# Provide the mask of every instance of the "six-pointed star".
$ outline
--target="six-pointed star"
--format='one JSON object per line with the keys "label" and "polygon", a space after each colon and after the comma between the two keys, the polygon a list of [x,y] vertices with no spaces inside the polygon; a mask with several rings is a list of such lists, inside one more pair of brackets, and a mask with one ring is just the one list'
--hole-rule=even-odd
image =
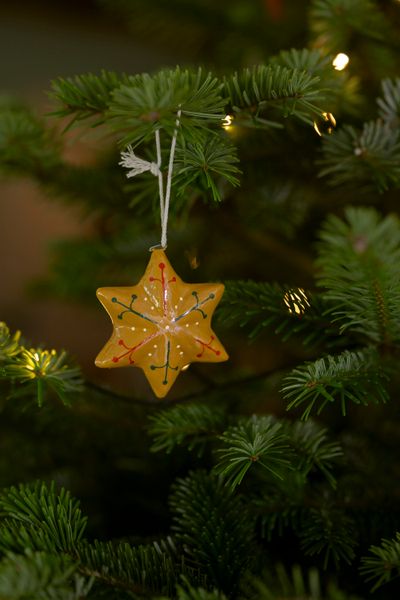
{"label": "six-pointed star", "polygon": [[101,288],[97,290],[97,296],[111,318],[114,328],[112,336],[96,358],[96,366],[104,368],[130,366],[142,368],[155,394],[159,397],[165,397],[182,368],[193,362],[218,362],[228,360],[228,355],[211,328],[211,317],[224,291],[223,284],[186,284],[176,274],[162,250],[154,250],[144,275],[137,286]]}

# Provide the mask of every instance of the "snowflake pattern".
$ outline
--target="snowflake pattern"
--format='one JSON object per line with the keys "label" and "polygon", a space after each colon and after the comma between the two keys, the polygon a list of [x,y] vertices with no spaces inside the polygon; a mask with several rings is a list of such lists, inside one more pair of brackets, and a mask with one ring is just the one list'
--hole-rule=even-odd
{"label": "snowflake pattern", "polygon": [[94,361],[98,367],[105,368],[132,366],[142,368],[156,396],[161,398],[166,395],[182,369],[194,362],[221,362],[228,359],[228,355],[211,328],[211,317],[222,296],[225,287],[221,284],[186,284],[176,274],[162,250],[154,250],[144,275],[137,286],[101,288],[97,290],[97,296],[109,315],[113,324],[113,334]]}

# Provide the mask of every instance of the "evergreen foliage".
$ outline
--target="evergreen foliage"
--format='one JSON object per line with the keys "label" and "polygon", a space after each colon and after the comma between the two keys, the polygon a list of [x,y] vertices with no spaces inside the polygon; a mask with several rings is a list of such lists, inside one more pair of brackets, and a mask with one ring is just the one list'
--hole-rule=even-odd
{"label": "evergreen foliage", "polygon": [[282,426],[268,417],[250,418],[247,422],[242,422],[237,426],[233,426],[224,432],[220,438],[224,446],[218,450],[220,459],[214,470],[223,476],[233,489],[241,483],[248,470],[253,465],[258,464],[275,476],[282,479],[281,471],[287,468],[289,461],[285,454],[288,447],[284,436],[280,430]]}
{"label": "evergreen foliage", "polygon": [[382,585],[389,582],[400,575],[400,534],[396,532],[396,538],[389,540],[383,539],[380,546],[375,545],[370,547],[370,555],[363,558],[361,571],[368,581],[374,581],[374,590]]}
{"label": "evergreen foliage", "polygon": [[34,348],[28,349],[19,344],[20,332],[11,335],[5,323],[0,323],[0,334],[1,348],[0,361],[0,378],[10,382],[11,392],[12,397],[36,395],[39,407],[43,404],[47,390],[51,390],[61,399],[63,403],[68,404],[72,394],[81,392],[83,382],[79,368],[66,365],[66,355],[64,351],[58,353],[54,350],[44,350],[40,348]]}
{"label": "evergreen foliage", "polygon": [[324,557],[324,567],[326,567],[331,556],[336,566],[341,559],[350,564],[355,557],[354,547],[357,545],[354,523],[350,518],[339,511],[323,509],[311,509],[304,519],[300,526],[300,530],[301,546],[305,553],[312,556],[323,553]]}
{"label": "evergreen foliage", "polygon": [[[50,197],[79,208],[91,224],[92,234],[55,243],[50,276],[33,284],[35,294],[51,294],[93,305],[96,286],[131,285],[142,275],[148,249],[159,239],[158,179],[149,171],[129,181],[118,164],[120,151],[130,145],[139,158],[157,162],[155,132],[160,133],[161,173],[166,178],[172,137],[178,128],[172,183],[168,253],[185,281],[222,280],[227,288],[214,320],[232,359],[222,366],[194,364],[164,403],[153,402],[134,374],[127,384],[102,383],[72,364],[66,352],[34,346],[0,322],[0,600],[130,600],[140,598],[194,600],[390,600],[399,596],[400,553],[398,472],[400,440],[397,407],[399,381],[400,309],[400,235],[398,193],[400,182],[400,82],[398,68],[400,5],[389,0],[333,0],[254,2],[158,0],[97,0],[100,7],[123,17],[125,27],[139,37],[155,37],[163,48],[185,47],[185,65],[142,74],[102,71],[55,79],[51,89],[52,114],[44,116],[12,99],[0,99],[0,171],[6,177],[29,177]],[[83,165],[67,158],[72,126],[84,134],[96,128],[97,148]],[[351,60],[346,71],[332,68],[337,52],[346,52]]]}
{"label": "evergreen foliage", "polygon": [[0,359],[2,363],[12,359],[20,353],[21,349],[19,341],[21,333],[18,331],[13,334],[11,334],[9,329],[4,322],[0,322]]}
{"label": "evergreen foliage", "polygon": [[309,419],[306,423],[298,421],[286,426],[295,454],[297,460],[295,462],[297,470],[307,475],[313,471],[318,470],[322,473],[330,484],[335,488],[336,482],[332,472],[337,462],[343,455],[343,450],[339,443],[330,441],[327,430]]}
{"label": "evergreen foliage", "polygon": [[204,447],[206,442],[220,430],[226,419],[226,415],[222,406],[209,405],[199,402],[195,402],[182,405],[178,405],[150,417],[151,421],[149,428],[149,434],[154,437],[154,442],[152,446],[152,451],[156,452],[164,450],[169,453],[177,446],[186,445],[190,451],[196,448],[200,454]]}
{"label": "evergreen foliage", "polygon": [[[46,550],[50,548],[70,553],[81,539],[85,529],[87,519],[83,517],[77,501],[71,498],[69,493],[62,489],[60,494],[56,494],[54,484],[49,488],[40,482],[31,487],[22,485],[17,488],[13,487],[3,491],[0,500],[0,511],[5,521],[3,525],[4,530],[1,543],[3,552],[9,550],[18,550],[22,551],[26,548],[38,550]],[[7,536],[7,530],[10,526],[15,533],[19,525],[18,536]],[[30,538],[29,547],[26,541]]]}
{"label": "evergreen foliage", "polygon": [[377,102],[380,110],[379,115],[390,127],[394,128],[398,122],[400,114],[400,78],[393,80],[387,79],[382,81],[382,97],[378,98]]}
{"label": "evergreen foliage", "polygon": [[176,551],[172,543],[168,540],[160,544],[156,543],[134,547],[127,543],[100,542],[96,541],[92,544],[84,543],[78,546],[76,550],[76,555],[81,565],[81,571],[91,575],[107,586],[118,589],[125,589],[142,595],[147,591],[172,593],[177,576],[181,570],[185,570],[184,565],[177,565]]}
{"label": "evergreen foliage", "polygon": [[25,555],[9,554],[0,562],[0,597],[12,600],[79,600],[88,596],[93,581],[86,581],[76,573],[76,564],[63,555],[56,556],[42,552],[35,552],[27,551]]}
{"label": "evergreen foliage", "polygon": [[252,524],[243,502],[239,497],[235,497],[230,490],[222,485],[222,481],[213,477],[202,471],[189,474],[185,479],[178,479],[174,487],[170,502],[174,513],[173,530],[177,540],[183,545],[185,553],[194,563],[198,565],[207,577],[208,582],[220,589],[229,596],[234,595],[237,590],[241,576],[250,565],[253,552],[254,538]]}
{"label": "evergreen foliage", "polygon": [[317,264],[321,268],[318,277],[320,286],[325,288],[324,297],[334,303],[335,307],[331,312],[335,320],[341,324],[341,331],[350,331],[358,334],[381,346],[394,345],[398,343],[400,331],[397,309],[399,299],[400,227],[397,217],[389,215],[382,220],[373,209],[362,209],[348,208],[345,222],[333,216],[329,218],[321,234],[320,257]]}
{"label": "evergreen foliage", "polygon": [[335,137],[325,140],[323,149],[324,155],[320,162],[323,167],[320,172],[321,176],[329,176],[331,185],[347,184],[353,186],[372,186],[381,192],[391,188],[397,188],[399,179],[400,140],[398,130],[390,128],[388,124],[378,120],[365,123],[361,131],[357,131],[351,126],[344,127]]}
{"label": "evergreen foliage", "polygon": [[65,79],[61,78],[53,81],[52,86],[52,97],[62,105],[54,113],[55,116],[66,117],[73,115],[72,123],[92,117],[97,118],[93,125],[100,125],[104,120],[104,114],[108,109],[114,90],[122,85],[127,83],[128,79],[124,76],[120,76],[115,73],[107,71],[102,71],[100,75],[88,74]]}
{"label": "evergreen foliage", "polygon": [[[177,171],[175,177],[175,183],[179,188],[180,195],[182,195],[187,191],[187,187],[193,185],[197,188],[202,189],[206,192],[209,190],[212,195],[212,199],[217,202],[222,200],[220,191],[214,179],[223,178],[233,186],[239,186],[239,180],[237,176],[241,173],[237,166],[238,160],[234,146],[230,145],[224,139],[214,136],[206,138],[203,143],[186,144],[184,148],[179,150],[177,154],[176,161]],[[179,178],[182,182],[179,186]]]}
{"label": "evergreen foliage", "polygon": [[226,600],[226,596],[221,592],[217,590],[209,591],[202,587],[195,588],[186,581],[184,585],[178,585],[176,589],[177,595],[177,600]]}
{"label": "evergreen foliage", "polygon": [[384,371],[379,367],[376,355],[366,352],[352,352],[346,351],[340,355],[323,357],[314,362],[303,365],[295,369],[285,378],[282,389],[285,398],[289,400],[288,409],[306,404],[303,414],[303,418],[308,418],[312,410],[316,407],[318,415],[328,403],[339,399],[343,415],[346,415],[346,402],[351,401],[357,404],[367,405],[371,402],[386,402],[388,398],[384,383],[387,378]]}
{"label": "evergreen foliage", "polygon": [[309,123],[312,115],[320,114],[316,103],[320,97],[317,88],[318,78],[312,76],[304,70],[291,69],[277,66],[259,66],[252,69],[246,69],[240,73],[235,73],[232,77],[225,80],[225,88],[228,94],[229,101],[235,113],[239,112],[250,113],[248,119],[244,123],[248,125],[270,125],[273,124],[262,116],[271,106],[280,111],[285,118],[292,114]]}
{"label": "evergreen foliage", "polygon": [[376,40],[383,41],[388,34],[389,25],[375,3],[369,0],[314,0],[310,16],[313,30],[326,50],[330,52],[340,52],[342,48],[347,46],[351,37],[355,33]]}
{"label": "evergreen foliage", "polygon": [[0,107],[0,158],[3,172],[12,173],[22,173],[37,177],[46,176],[48,171],[60,165],[60,146],[55,133],[52,129],[45,126],[42,120],[26,107],[10,103]]}
{"label": "evergreen foliage", "polygon": [[318,571],[313,568],[309,569],[304,575],[300,566],[295,564],[288,572],[282,564],[277,564],[274,573],[268,573],[265,577],[249,581],[249,586],[254,589],[254,597],[260,600],[274,600],[278,597],[283,600],[290,600],[294,598],[301,600],[357,600],[357,598],[346,594],[339,590],[333,582],[329,583],[325,593],[322,592],[320,578]]}
{"label": "evergreen foliage", "polygon": [[321,337],[326,341],[335,334],[335,324],[328,321],[325,316],[328,306],[321,296],[315,293],[311,294],[300,288],[292,288],[275,283],[247,281],[227,281],[225,294],[218,315],[221,322],[236,323],[249,330],[249,338],[254,339],[265,327],[273,327],[276,334],[286,341],[296,334],[302,337],[305,344],[316,344]]}
{"label": "evergreen foliage", "polygon": [[20,569],[22,576],[17,588],[9,598],[32,597],[54,598],[65,592],[67,600],[81,597],[73,594],[72,588],[82,593],[85,588],[88,592],[94,584],[141,594],[148,590],[164,593],[172,593],[180,574],[189,575],[194,583],[202,580],[196,573],[196,569],[186,566],[184,558],[178,559],[176,547],[171,539],[135,547],[127,543],[98,542],[89,543],[84,537],[87,519],[81,512],[78,502],[63,489],[57,494],[53,483],[50,488],[40,481],[32,486],[23,485],[4,490],[0,498],[1,532],[0,550],[4,557],[0,564],[0,583],[11,590],[15,579],[9,580],[12,569]]}

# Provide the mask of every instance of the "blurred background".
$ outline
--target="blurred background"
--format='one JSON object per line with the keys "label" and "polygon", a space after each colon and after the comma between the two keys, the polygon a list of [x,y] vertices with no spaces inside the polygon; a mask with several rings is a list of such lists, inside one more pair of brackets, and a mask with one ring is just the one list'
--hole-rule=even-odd
{"label": "blurred background", "polygon": [[[14,98],[36,108],[39,115],[51,112],[51,101],[48,96],[51,80],[59,76],[65,77],[87,72],[96,72],[105,69],[135,73],[155,69],[165,64],[174,64],[177,60],[164,49],[153,48],[150,40],[136,40],[121,20],[110,18],[110,13],[89,0],[40,2],[0,3],[0,50],[2,58],[0,65],[1,95]],[[88,346],[78,323],[89,320],[89,325],[95,333],[97,321],[94,312],[61,300],[38,298],[29,293],[29,286],[35,279],[43,276],[48,268],[48,249],[54,239],[81,235],[86,231],[90,232],[91,224],[83,218],[79,210],[61,205],[47,196],[30,180],[0,180],[0,250],[2,269],[2,281],[0,287],[0,319],[8,322],[11,328],[22,329],[33,344],[45,343],[51,346],[68,348],[82,363],[92,364],[92,340]],[[88,145],[78,144],[74,133],[66,150],[74,162],[87,160]]]}

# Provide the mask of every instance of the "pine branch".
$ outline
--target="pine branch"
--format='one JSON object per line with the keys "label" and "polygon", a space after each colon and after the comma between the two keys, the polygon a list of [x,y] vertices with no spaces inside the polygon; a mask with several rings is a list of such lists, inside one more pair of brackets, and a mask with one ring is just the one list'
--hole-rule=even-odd
{"label": "pine branch", "polygon": [[369,549],[371,555],[363,558],[362,563],[361,571],[367,582],[374,581],[373,591],[385,584],[400,576],[400,533],[396,533],[396,537],[390,540],[386,539],[382,539],[380,546],[372,545]]}
{"label": "pine branch", "polygon": [[89,74],[81,75],[71,78],[58,78],[52,82],[52,91],[50,95],[56,102],[56,109],[52,114],[58,117],[63,117],[72,116],[69,127],[75,122],[94,117],[96,120],[93,125],[94,127],[103,123],[114,91],[122,85],[131,84],[135,83],[136,78],[117,74],[113,72],[102,70],[100,75]]}
{"label": "pine branch", "polygon": [[330,315],[340,326],[340,330],[354,333],[381,346],[386,351],[400,342],[400,323],[398,317],[400,306],[400,224],[397,218],[390,215],[382,219],[375,210],[363,208],[350,208],[345,211],[346,221],[330,216],[322,230],[317,264],[320,268],[317,275],[319,279],[318,285],[325,289],[323,296],[331,305]]}
{"label": "pine branch", "polygon": [[332,582],[329,583],[324,594],[323,591],[323,580],[319,572],[316,568],[310,568],[304,573],[300,565],[295,565],[289,569],[279,562],[273,570],[269,570],[260,578],[251,578],[246,583],[252,592],[252,598],[259,600],[293,600],[362,600],[360,598],[347,594],[341,590]]}
{"label": "pine branch", "polygon": [[[211,591],[206,589],[202,587],[193,587],[189,582],[186,577],[182,577],[184,584],[176,586],[176,596],[177,600],[227,600],[226,596],[221,592],[215,589]],[[159,598],[156,600],[168,600],[166,597],[164,598]]]}
{"label": "pine branch", "polygon": [[294,565],[290,570],[286,570],[285,565],[278,563],[273,570],[266,571],[262,577],[249,580],[248,584],[253,593],[252,596],[258,600],[275,600],[278,598],[281,600],[291,600],[295,598],[311,600],[322,600],[320,576],[317,569],[311,568],[307,573],[307,578],[305,578],[300,565]]}
{"label": "pine branch", "polygon": [[94,580],[86,580],[77,574],[77,564],[64,555],[56,556],[42,552],[34,552],[29,551],[21,555],[10,553],[0,563],[0,597],[5,600],[82,600],[88,596]]}
{"label": "pine branch", "polygon": [[34,486],[22,485],[5,490],[0,494],[0,550],[7,555],[14,553],[21,555],[28,549],[33,557],[39,550],[45,562],[50,555],[49,566],[53,558],[66,555],[65,560],[74,565],[74,570],[91,579],[116,589],[128,590],[142,595],[150,591],[162,593],[172,593],[181,574],[187,575],[193,583],[200,583],[205,580],[198,576],[198,570],[188,566],[183,558],[178,557],[177,551],[171,539],[148,545],[135,547],[126,543],[114,544],[110,542],[96,542],[89,544],[83,537],[87,518],[82,516],[78,502],[63,489],[56,495],[54,483],[49,489],[44,483],[37,482]]}
{"label": "pine branch", "polygon": [[96,541],[92,544],[84,542],[77,546],[74,553],[80,564],[79,568],[81,572],[91,576],[103,584],[112,588],[126,590],[141,595],[151,592],[171,594],[181,572],[193,575],[193,570],[187,568],[184,562],[179,565],[176,549],[171,539],[162,542],[134,547],[127,543],[117,543]]}
{"label": "pine branch", "polygon": [[13,334],[11,334],[9,329],[4,322],[0,322],[0,366],[2,363],[6,363],[13,360],[20,354],[21,350],[20,339],[21,334],[18,330]]}
{"label": "pine branch", "polygon": [[207,441],[218,433],[226,420],[225,410],[222,406],[208,405],[202,402],[194,403],[179,404],[169,409],[159,412],[155,415],[150,417],[151,424],[149,428],[149,433],[155,439],[151,449],[154,453],[163,450],[169,453],[177,446],[185,445],[190,450],[197,449],[198,454],[201,454]]}
{"label": "pine branch", "polygon": [[312,421],[308,420],[307,422],[296,421],[287,425],[286,428],[296,459],[298,470],[306,475],[315,470],[319,470],[330,484],[332,487],[336,487],[336,481],[334,476],[332,470],[338,461],[343,455],[343,451],[340,443],[329,441],[328,433],[327,429]]}
{"label": "pine branch", "polygon": [[340,109],[341,113],[346,112],[355,113],[358,109],[361,101],[361,97],[359,91],[359,80],[356,76],[352,75],[346,70],[339,71],[333,68],[332,63],[334,56],[327,54],[321,50],[317,49],[293,49],[281,51],[271,62],[272,64],[307,72],[314,77],[318,76],[320,84],[320,99],[319,104],[324,103],[325,110],[335,114],[336,109]]}
{"label": "pine branch", "polygon": [[292,48],[289,50],[282,50],[273,60],[273,64],[278,64],[282,66],[300,71],[306,71],[315,76],[322,77],[329,69],[330,75],[332,72],[332,57],[324,55],[319,49],[307,49],[309,48],[297,49]]}
{"label": "pine branch", "polygon": [[272,65],[270,66],[258,66],[251,69],[245,69],[241,72],[225,79],[225,90],[233,110],[240,115],[240,121],[242,125],[258,127],[276,125],[276,121],[268,120],[273,109],[278,110],[285,118],[292,114],[307,123],[312,123],[313,116],[321,114],[318,103],[321,98],[320,91],[317,87],[318,77],[312,77],[308,72]]}
{"label": "pine branch", "polygon": [[69,202],[85,203],[86,208],[96,212],[115,215],[116,212],[126,214],[129,210],[129,202],[124,191],[126,184],[124,175],[116,165],[116,157],[112,156],[113,162],[101,156],[96,165],[74,165],[66,162],[61,158],[62,145],[58,134],[46,125],[45,121],[37,117],[24,107],[10,107],[0,108],[0,170],[6,175],[30,177],[40,185],[51,199],[57,197]]}
{"label": "pine branch", "polygon": [[5,365],[0,371],[0,377],[11,381],[13,385],[19,386],[11,392],[11,397],[27,396],[32,395],[37,397],[38,407],[42,406],[45,399],[47,390],[51,390],[68,406],[71,395],[81,392],[83,382],[79,368],[66,365],[66,352],[57,353],[54,349],[50,351],[39,349],[22,349],[19,355]]}
{"label": "pine branch", "polygon": [[124,136],[121,141],[122,147],[130,144],[134,146],[154,135],[156,129],[164,129],[171,137],[176,126],[177,110],[181,108],[180,133],[187,141],[197,141],[196,130],[206,128],[212,124],[221,123],[221,119],[225,116],[225,101],[221,95],[222,84],[209,73],[203,73],[201,69],[196,71],[182,70],[178,67],[174,70],[163,70],[153,76],[147,74],[139,75],[129,79],[129,83],[123,85],[116,89],[109,107],[108,120],[113,129]]}
{"label": "pine branch", "polygon": [[60,145],[56,137],[55,132],[45,127],[43,121],[37,117],[27,109],[22,106],[5,106],[0,108],[0,164],[3,172],[12,174],[21,173],[25,176],[34,173],[39,173],[43,176],[48,171],[57,167],[61,164]]}
{"label": "pine branch", "polygon": [[[3,490],[0,495],[0,516],[6,519],[5,530],[10,523],[12,532],[15,533],[20,525],[18,536],[5,535],[4,522],[3,523],[3,535],[1,541],[3,552],[9,550],[16,552],[18,544],[21,553],[27,547],[37,550],[49,550],[65,552],[73,552],[76,545],[81,539],[85,530],[87,518],[82,516],[78,501],[72,498],[69,493],[62,488],[56,495],[54,483],[49,489],[44,483],[38,482],[33,485],[22,485]],[[30,535],[29,546],[27,543]]]}
{"label": "pine branch", "polygon": [[174,485],[170,502],[173,513],[173,526],[177,539],[183,546],[186,555],[198,565],[207,578],[210,585],[214,585],[230,597],[235,594],[241,575],[251,564],[253,541],[253,526],[245,506],[237,496],[233,496],[231,491],[223,485],[222,481],[209,476],[203,472],[194,472],[184,479],[178,479]]}
{"label": "pine branch", "polygon": [[202,189],[206,192],[210,189],[214,203],[221,201],[221,192],[217,182],[222,178],[235,187],[239,185],[238,175],[242,172],[236,165],[239,161],[235,148],[226,137],[214,135],[208,135],[202,143],[184,144],[181,148],[177,148],[175,163],[175,172],[173,182],[179,195],[184,195],[188,187],[193,186],[198,189]]}
{"label": "pine branch", "polygon": [[251,281],[225,281],[226,289],[218,311],[218,318],[221,323],[237,324],[249,330],[249,339],[254,339],[264,328],[273,327],[275,332],[285,342],[294,335],[300,335],[303,339],[303,343],[307,345],[315,344],[321,341],[328,342],[338,335],[338,330],[325,316],[328,306],[321,295],[311,293],[300,288],[292,288],[278,284],[262,283]]}
{"label": "pine branch", "polygon": [[153,75],[144,74],[129,76],[104,71],[98,76],[91,74],[65,79],[59,79],[53,82],[53,96],[60,106],[53,114],[57,116],[74,116],[70,123],[96,116],[95,125],[107,123],[115,130],[125,134],[121,141],[122,147],[131,144],[136,145],[154,134],[156,129],[165,129],[170,136],[174,132],[177,111],[180,106],[182,113],[180,127],[187,136],[196,138],[196,128],[202,128],[221,121],[225,114],[225,101],[220,95],[222,84],[209,73],[205,73],[201,70],[182,70],[178,67],[174,70],[163,70]]}
{"label": "pine branch", "polygon": [[222,475],[226,480],[226,485],[230,486],[232,490],[241,483],[248,470],[258,464],[268,471],[277,478],[282,479],[290,464],[288,453],[289,447],[286,435],[281,431],[282,425],[269,417],[258,417],[254,416],[236,426],[232,426],[219,437],[225,446],[217,451],[220,459],[214,469],[215,473]]}
{"label": "pine branch", "polygon": [[324,138],[322,142],[323,158],[317,162],[322,166],[319,175],[323,177],[329,177],[329,184],[334,186],[345,185],[351,188],[376,189],[381,192],[392,188],[397,189],[400,184],[400,134],[398,129],[390,127],[389,123],[379,120],[365,123],[362,131],[358,131],[351,126],[345,126],[332,135]]}
{"label": "pine branch", "polygon": [[307,482],[306,476],[304,472],[293,470],[287,472],[283,480],[275,479],[267,482],[262,485],[258,481],[254,492],[249,496],[249,506],[252,513],[256,516],[260,529],[261,537],[271,541],[273,535],[282,536],[288,529],[297,531],[304,510]]}
{"label": "pine branch", "polygon": [[[312,499],[314,486],[318,481],[316,473],[320,472],[333,488],[337,486],[332,471],[343,453],[341,446],[336,442],[329,441],[326,430],[319,425],[310,421],[306,423],[281,421],[289,444],[293,451],[291,457],[292,470],[285,473],[285,477],[281,480],[261,478],[251,492],[249,502],[252,513],[256,515],[261,527],[262,536],[270,540],[273,533],[282,536],[287,527],[297,532],[302,521],[304,513],[308,511],[311,503],[314,507],[315,503]],[[322,494],[319,486],[318,497]]]}
{"label": "pine branch", "polygon": [[384,15],[372,0],[313,0],[310,15],[311,27],[316,37],[316,45],[324,47],[325,51],[334,53],[342,51],[348,47],[354,34],[382,43],[388,43],[391,38],[390,26]]}
{"label": "pine branch", "polygon": [[324,569],[332,559],[337,569],[339,564],[342,560],[349,564],[355,559],[355,553],[354,549],[357,544],[355,525],[353,521],[344,513],[335,509],[327,508],[313,509],[304,514],[302,523],[299,532],[302,548],[306,554],[312,556],[324,554]]}
{"label": "pine branch", "polygon": [[388,394],[384,386],[388,377],[380,364],[378,355],[372,350],[354,352],[346,351],[336,356],[328,356],[311,363],[307,363],[293,370],[283,381],[282,393],[289,402],[287,408],[289,410],[306,404],[302,418],[307,419],[315,408],[319,414],[328,403],[334,403],[338,398],[341,406],[342,414],[346,415],[346,403],[350,401],[356,404],[362,404],[366,406],[372,402],[377,403],[388,401]]}
{"label": "pine branch", "polygon": [[386,79],[382,81],[382,87],[383,97],[376,99],[379,107],[379,116],[393,129],[399,126],[400,118],[400,78],[396,78],[395,80]]}

